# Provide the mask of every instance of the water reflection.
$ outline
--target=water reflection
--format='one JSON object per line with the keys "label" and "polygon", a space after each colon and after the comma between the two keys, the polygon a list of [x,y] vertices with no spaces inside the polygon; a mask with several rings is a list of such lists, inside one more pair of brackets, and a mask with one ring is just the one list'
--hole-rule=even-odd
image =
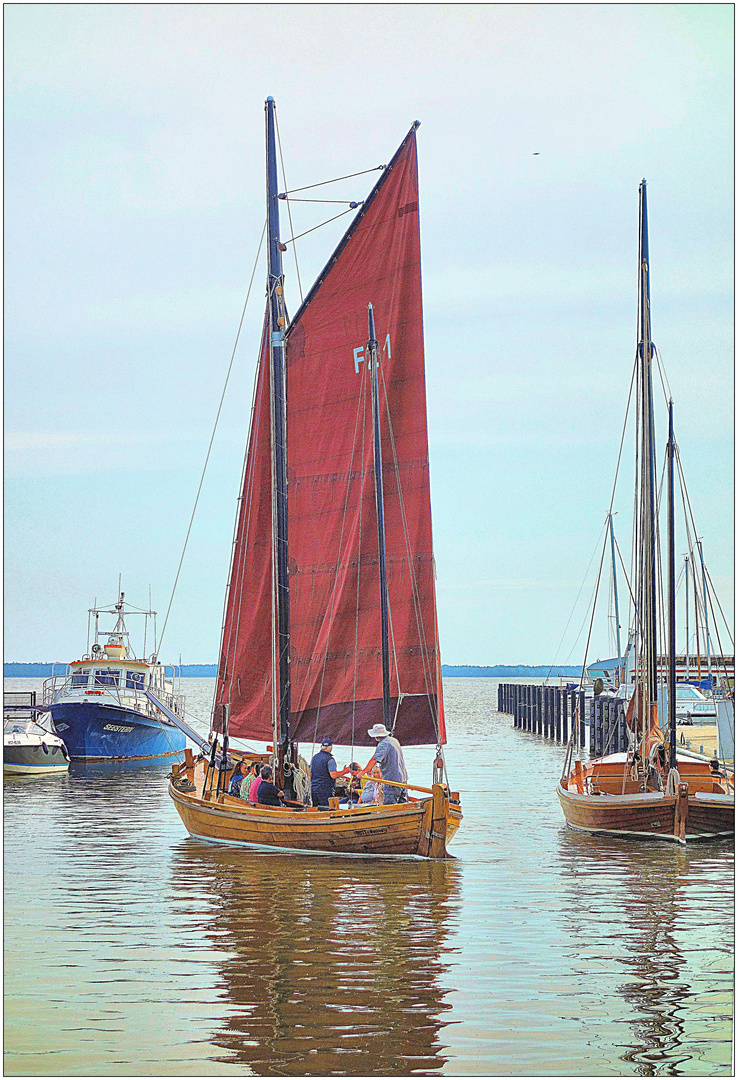
{"label": "water reflection", "polygon": [[[570,870],[568,896],[564,908],[573,940],[578,942],[576,957],[582,977],[590,977],[600,969],[603,991],[610,975],[616,978],[612,988],[632,1009],[618,1022],[628,1028],[620,1057],[637,1076],[681,1075],[684,1061],[694,1061],[694,1040],[686,1022],[695,1012],[695,973],[687,955],[699,950],[706,933],[700,919],[710,920],[709,907],[702,915],[696,894],[703,891],[721,911],[721,923],[731,904],[729,895],[711,895],[715,871],[722,880],[733,857],[732,841],[720,841],[696,848],[667,848],[662,844],[638,844],[563,832],[561,853]],[[732,960],[726,953],[722,972],[714,972],[724,986],[729,986]],[[714,959],[720,944],[707,943]],[[726,1009],[730,1010],[730,989],[726,993]]]}
{"label": "water reflection", "polygon": [[203,930],[219,957],[220,979],[230,1007],[212,1041],[226,1053],[215,1060],[246,1065],[259,1075],[386,1075],[435,1074],[446,1064],[442,1034],[450,1007],[444,999],[452,984],[446,976],[453,950],[446,941],[456,918],[461,872],[457,865],[405,860],[334,859],[255,854],[185,841],[174,851],[172,887],[183,900],[189,894],[193,911],[203,911],[203,890],[209,894],[210,916]]}

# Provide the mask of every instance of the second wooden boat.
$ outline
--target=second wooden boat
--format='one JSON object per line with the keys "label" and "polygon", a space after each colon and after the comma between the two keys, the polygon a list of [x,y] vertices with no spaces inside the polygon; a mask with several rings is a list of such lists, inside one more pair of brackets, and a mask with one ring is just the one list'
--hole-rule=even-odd
{"label": "second wooden boat", "polygon": [[[651,336],[649,251],[646,182],[640,184],[639,281],[639,336],[634,377],[637,405],[637,463],[634,541],[634,581],[629,588],[633,615],[630,636],[633,648],[625,669],[627,679],[618,686],[619,707],[625,716],[629,735],[628,753],[611,753],[592,761],[582,761],[576,739],[582,725],[575,721],[557,793],[568,826],[576,830],[634,838],[655,838],[680,842],[728,836],[734,834],[734,777],[731,762],[701,760],[677,754],[676,617],[675,564],[675,465],[677,453],[673,421],[673,402],[669,401],[669,434],[666,457],[668,558],[666,583],[662,583],[659,558],[659,512],[656,473],[652,366],[656,355]],[[659,643],[659,625],[664,624],[669,628]],[[612,536],[612,505],[608,517]],[[663,656],[669,660],[664,671]],[[660,610],[662,596],[667,600]]]}

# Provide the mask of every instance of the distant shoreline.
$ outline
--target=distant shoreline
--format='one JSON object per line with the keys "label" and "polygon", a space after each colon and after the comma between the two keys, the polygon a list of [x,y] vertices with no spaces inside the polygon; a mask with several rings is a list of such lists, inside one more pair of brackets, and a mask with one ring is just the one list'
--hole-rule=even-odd
{"label": "distant shoreline", "polygon": [[[471,666],[457,665],[442,665],[441,672],[444,677],[490,677],[499,678],[524,676],[529,677],[564,676],[579,677],[581,673],[581,666],[519,665]],[[36,678],[49,677],[53,674],[64,674],[67,668],[66,663],[25,663],[9,662],[4,664],[4,678]],[[181,666],[181,677],[216,677],[217,664],[191,664]],[[166,664],[168,673],[180,673],[180,669]]]}

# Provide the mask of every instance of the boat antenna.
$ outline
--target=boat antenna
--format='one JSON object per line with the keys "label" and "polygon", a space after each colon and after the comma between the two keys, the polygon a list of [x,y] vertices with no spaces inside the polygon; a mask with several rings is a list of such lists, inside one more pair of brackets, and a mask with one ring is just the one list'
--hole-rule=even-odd
{"label": "boat antenna", "polygon": [[274,558],[276,575],[278,696],[278,715],[274,717],[278,780],[291,788],[292,749],[290,735],[291,692],[290,671],[290,607],[288,565],[288,523],[285,360],[285,334],[286,320],[279,220],[275,125],[275,101],[270,95],[266,100],[268,269],[269,342],[272,402],[273,482],[275,509],[273,525]]}
{"label": "boat antenna", "polygon": [[368,309],[369,339],[367,345],[367,353],[371,375],[371,392],[373,421],[375,494],[377,518],[380,589],[383,699],[383,722],[387,730],[393,730],[390,702],[389,644],[387,575],[386,570],[386,546],[384,512],[381,442],[379,414],[378,370],[379,358],[378,342],[376,338],[373,306],[370,302]]}

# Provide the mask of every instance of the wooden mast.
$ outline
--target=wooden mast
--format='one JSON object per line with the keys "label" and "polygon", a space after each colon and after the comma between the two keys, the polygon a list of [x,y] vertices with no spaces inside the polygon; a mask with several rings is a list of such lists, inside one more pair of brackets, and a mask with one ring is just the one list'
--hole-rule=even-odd
{"label": "wooden mast", "polygon": [[669,401],[669,438],[667,450],[668,462],[668,618],[669,622],[668,631],[669,652],[668,657],[668,698],[669,764],[670,768],[676,768],[677,754],[676,703],[676,595],[675,572],[675,524],[674,471],[675,447],[673,421],[673,400]]}
{"label": "wooden mast", "polygon": [[650,299],[650,275],[646,179],[639,184],[640,207],[639,267],[640,284],[639,293],[639,333],[641,424],[640,559],[640,596],[642,636],[642,657],[645,670],[643,729],[644,739],[650,727],[653,708],[657,703],[656,570],[655,462],[652,375],[653,344],[651,338]]}
{"label": "wooden mast", "polygon": [[378,371],[379,357],[378,343],[376,337],[373,306],[369,303],[368,308],[369,338],[367,345],[367,353],[370,367],[372,404],[374,453],[375,493],[377,520],[380,581],[381,643],[382,653],[383,707],[383,722],[387,730],[393,730],[391,719],[389,658],[388,603],[386,564],[386,545],[384,511],[381,442],[379,411]]}
{"label": "wooden mast", "polygon": [[286,314],[279,228],[274,99],[270,96],[266,101],[268,254],[269,341],[272,397],[273,496],[274,514],[273,528],[276,594],[277,654],[275,677],[278,685],[278,706],[275,721],[275,750],[277,754],[277,781],[290,789],[285,793],[295,797],[291,778],[292,750],[290,739],[291,688],[290,681],[290,609],[288,563],[287,450],[286,427],[285,372],[285,340]]}

